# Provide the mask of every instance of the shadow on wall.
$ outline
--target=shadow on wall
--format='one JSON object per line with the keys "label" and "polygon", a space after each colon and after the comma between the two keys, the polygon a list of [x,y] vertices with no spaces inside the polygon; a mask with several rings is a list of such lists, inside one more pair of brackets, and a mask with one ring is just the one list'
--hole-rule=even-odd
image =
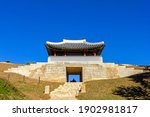
{"label": "shadow on wall", "polygon": [[117,87],[114,91],[113,89],[113,94],[122,96],[123,97],[124,97],[129,100],[150,100],[150,72],[145,72],[147,73],[143,73],[130,76],[129,78],[136,83],[140,83],[140,86],[133,86],[127,87],[123,86]]}

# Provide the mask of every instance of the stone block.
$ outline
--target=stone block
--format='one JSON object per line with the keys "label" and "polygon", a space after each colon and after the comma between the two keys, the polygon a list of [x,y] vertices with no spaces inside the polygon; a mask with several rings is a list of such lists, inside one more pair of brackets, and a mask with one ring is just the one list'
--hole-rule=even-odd
{"label": "stone block", "polygon": [[50,92],[50,86],[48,85],[49,86],[45,86],[44,94],[49,94]]}

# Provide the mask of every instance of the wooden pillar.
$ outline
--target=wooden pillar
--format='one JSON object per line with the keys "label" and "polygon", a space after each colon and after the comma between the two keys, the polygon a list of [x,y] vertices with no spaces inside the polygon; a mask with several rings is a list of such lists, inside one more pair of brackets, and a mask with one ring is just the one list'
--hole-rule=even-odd
{"label": "wooden pillar", "polygon": [[54,56],[58,56],[56,54],[56,51],[54,51]]}
{"label": "wooden pillar", "polygon": [[96,52],[93,52],[94,56],[97,56]]}
{"label": "wooden pillar", "polygon": [[84,50],[84,56],[86,56],[86,52]]}
{"label": "wooden pillar", "polygon": [[64,51],[64,56],[66,56],[66,51]]}

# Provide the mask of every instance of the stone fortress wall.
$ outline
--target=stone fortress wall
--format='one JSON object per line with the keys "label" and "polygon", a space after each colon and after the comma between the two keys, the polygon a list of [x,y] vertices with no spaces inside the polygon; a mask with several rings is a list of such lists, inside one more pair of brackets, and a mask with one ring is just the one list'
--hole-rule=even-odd
{"label": "stone fortress wall", "polygon": [[133,68],[127,68],[126,65],[120,65],[112,63],[103,63],[95,64],[88,62],[79,63],[71,62],[50,62],[48,63],[40,63],[28,65],[20,66],[17,68],[13,68],[9,69],[6,71],[4,72],[11,72],[23,75],[31,78],[38,79],[39,77],[43,80],[52,81],[62,82],[66,82],[67,80],[67,73],[66,68],[69,67],[81,67],[82,69],[82,74],[83,82],[91,80],[109,79],[116,78],[120,78],[144,72],[143,70],[137,70]]}

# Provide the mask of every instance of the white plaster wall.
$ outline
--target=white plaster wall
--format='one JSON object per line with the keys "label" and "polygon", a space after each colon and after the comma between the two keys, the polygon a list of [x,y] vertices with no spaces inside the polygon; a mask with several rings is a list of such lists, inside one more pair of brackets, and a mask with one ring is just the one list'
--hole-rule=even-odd
{"label": "white plaster wall", "polygon": [[92,62],[96,64],[102,63],[103,61],[101,56],[49,56],[48,58],[48,62],[62,62],[60,61],[67,62],[78,62],[76,63],[81,62]]}

